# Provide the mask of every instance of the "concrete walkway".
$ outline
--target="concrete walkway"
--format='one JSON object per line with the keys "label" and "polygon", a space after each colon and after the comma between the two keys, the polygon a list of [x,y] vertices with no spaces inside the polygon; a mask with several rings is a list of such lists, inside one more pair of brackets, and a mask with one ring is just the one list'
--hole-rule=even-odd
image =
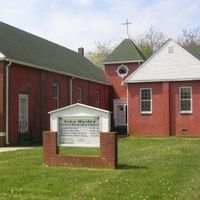
{"label": "concrete walkway", "polygon": [[36,147],[0,147],[0,154],[2,152],[15,151],[20,150],[24,150],[38,148],[38,146]]}

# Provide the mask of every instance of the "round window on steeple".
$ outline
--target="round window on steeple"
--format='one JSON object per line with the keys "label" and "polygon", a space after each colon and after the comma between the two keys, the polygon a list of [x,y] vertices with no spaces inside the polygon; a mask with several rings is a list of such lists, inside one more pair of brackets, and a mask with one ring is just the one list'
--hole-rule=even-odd
{"label": "round window on steeple", "polygon": [[128,74],[128,70],[127,66],[126,66],[122,64],[122,65],[119,66],[117,70],[117,72],[118,76],[122,77],[122,78],[126,76]]}

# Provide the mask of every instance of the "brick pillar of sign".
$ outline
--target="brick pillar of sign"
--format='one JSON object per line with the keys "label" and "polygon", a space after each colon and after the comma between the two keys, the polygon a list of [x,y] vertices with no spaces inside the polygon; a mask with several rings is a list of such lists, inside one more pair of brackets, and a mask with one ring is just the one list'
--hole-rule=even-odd
{"label": "brick pillar of sign", "polygon": [[60,155],[59,153],[59,149],[57,145],[57,133],[55,132],[51,132],[45,131],[47,132],[43,132],[43,136],[44,158],[44,162],[46,166],[59,166],[78,167],[99,168],[105,168],[116,169],[117,167],[118,158],[117,145],[117,133],[111,132],[101,132],[100,135],[100,156],[96,156],[74,155]]}
{"label": "brick pillar of sign", "polygon": [[118,157],[117,140],[117,133],[113,132],[101,132],[100,135],[100,157],[102,161],[105,165],[106,166],[110,166],[110,168],[117,168]]}
{"label": "brick pillar of sign", "polygon": [[56,132],[52,132],[46,131],[44,132],[43,133],[43,140],[44,154],[44,158],[45,164],[50,165],[54,165],[56,162],[56,155],[60,154],[59,153],[59,149],[57,145],[57,136]]}

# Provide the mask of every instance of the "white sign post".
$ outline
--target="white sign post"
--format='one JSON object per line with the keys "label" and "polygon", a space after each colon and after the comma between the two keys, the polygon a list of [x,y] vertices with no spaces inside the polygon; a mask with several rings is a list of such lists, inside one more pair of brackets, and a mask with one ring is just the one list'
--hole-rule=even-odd
{"label": "white sign post", "polygon": [[59,145],[62,146],[70,146],[89,147],[99,147],[100,145],[99,137],[100,131],[100,118],[98,117],[61,117],[58,119],[59,123],[59,128],[58,137]]}

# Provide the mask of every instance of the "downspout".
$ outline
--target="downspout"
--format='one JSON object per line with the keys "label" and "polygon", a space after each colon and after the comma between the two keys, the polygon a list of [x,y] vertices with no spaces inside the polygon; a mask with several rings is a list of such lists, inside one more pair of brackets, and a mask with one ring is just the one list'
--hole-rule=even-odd
{"label": "downspout", "polygon": [[9,62],[6,66],[6,145],[9,145],[9,69],[12,63],[10,60]]}
{"label": "downspout", "polygon": [[70,80],[70,106],[72,104],[73,100],[73,81],[75,77],[72,77]]}

